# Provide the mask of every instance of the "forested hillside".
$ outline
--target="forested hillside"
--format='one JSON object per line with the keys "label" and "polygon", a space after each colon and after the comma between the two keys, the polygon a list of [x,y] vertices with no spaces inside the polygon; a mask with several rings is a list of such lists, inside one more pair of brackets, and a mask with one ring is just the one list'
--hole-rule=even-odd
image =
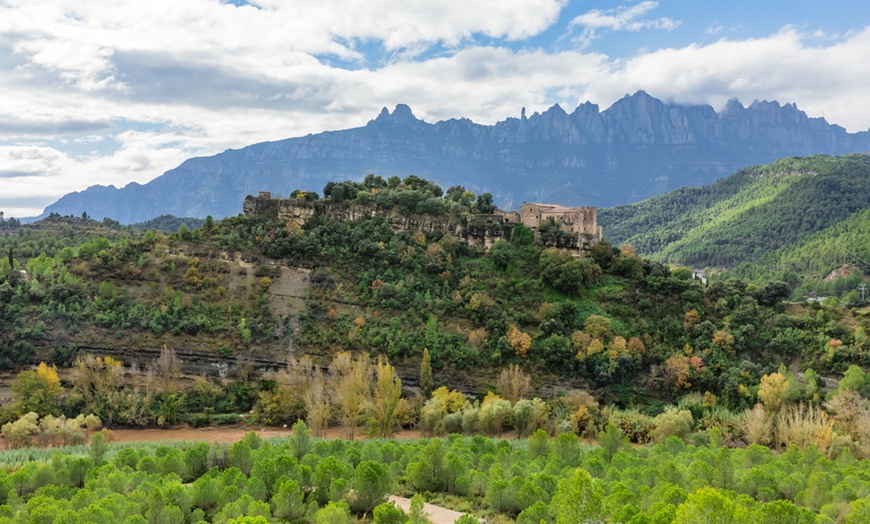
{"label": "forested hillside", "polygon": [[699,268],[730,269],[734,275],[760,282],[775,279],[786,280],[794,287],[820,280],[834,269],[853,263],[867,271],[866,260],[870,259],[870,238],[862,220],[870,206],[870,155],[851,155],[840,157],[821,156],[787,158],[769,165],[749,167],[711,185],[700,188],[685,188],[638,203],[599,211],[599,218],[609,238],[617,245],[630,244],[640,253],[657,260]]}
{"label": "forested hillside", "polygon": [[[791,291],[780,282],[749,286],[738,280],[716,282],[706,286],[686,273],[600,242],[585,258],[535,246],[532,232],[518,225],[505,225],[504,237],[488,253],[473,249],[452,236],[409,231],[395,232],[380,218],[339,223],[319,216],[295,228],[272,217],[237,217],[168,235],[106,229],[120,238],[82,236],[74,225],[95,223],[71,218],[57,226],[68,233],[38,235],[30,226],[0,238],[5,256],[0,262],[2,317],[11,328],[0,334],[2,364],[10,368],[44,360],[69,365],[83,350],[129,361],[157,355],[164,346],[178,351],[187,363],[201,361],[195,372],[245,365],[282,366],[288,356],[307,355],[326,366],[339,349],[389,357],[407,382],[416,384],[419,364],[426,348],[441,382],[477,394],[494,386],[501,368],[516,363],[537,377],[537,387],[552,394],[574,388],[594,389],[597,397],[622,406],[643,405],[658,406],[691,392],[710,393],[732,408],[751,407],[759,380],[782,364],[840,374],[848,365],[865,363],[864,318],[836,308],[793,307],[787,312],[780,303]],[[438,209],[471,214],[492,212],[490,204],[459,187],[445,191],[416,177],[388,182],[373,176],[363,184],[343,183],[340,197],[347,203],[381,192],[400,202],[443,200]],[[801,178],[796,166],[788,176],[779,169],[747,171],[740,176],[771,179]],[[863,158],[841,162],[860,164]]]}
{"label": "forested hillside", "polygon": [[[154,521],[230,521],[242,516],[281,521],[343,522],[375,513],[375,522],[406,522],[391,506],[381,506],[385,493],[429,493],[429,498],[497,522],[549,523],[584,518],[629,522],[693,522],[712,511],[741,523],[777,518],[785,522],[861,522],[866,514],[868,490],[862,481],[870,446],[870,351],[868,310],[827,303],[784,303],[792,289],[780,280],[752,286],[736,278],[703,283],[684,268],[674,269],[603,240],[582,256],[540,247],[533,231],[518,224],[492,222],[502,237],[486,252],[448,234],[393,229],[382,217],[338,221],[319,215],[300,224],[279,220],[276,213],[235,217],[170,234],[120,227],[114,222],[55,216],[34,225],[5,228],[0,237],[0,366],[15,373],[9,398],[0,408],[0,435],[8,447],[80,444],[96,428],[234,424],[297,425],[290,444],[267,444],[253,435],[232,446],[161,446],[153,451],[106,446],[102,432],[87,449],[69,447],[48,461],[38,452],[0,454],[0,464],[17,471],[0,473],[0,518],[73,522],[147,515]],[[416,177],[383,179],[373,176],[324,188],[332,206],[353,206],[373,199],[404,212],[451,214],[467,222],[494,212],[491,199],[456,186],[446,190]],[[353,442],[361,434],[383,438],[410,427],[447,440]],[[782,194],[808,175],[772,173],[769,195]],[[337,426],[349,442],[310,441]],[[523,440],[512,442],[485,439],[509,434]],[[595,449],[580,444],[579,438],[599,441]],[[843,236],[862,225],[846,221]],[[295,192],[293,198],[316,199],[311,193]],[[656,445],[632,449],[626,442]]]}

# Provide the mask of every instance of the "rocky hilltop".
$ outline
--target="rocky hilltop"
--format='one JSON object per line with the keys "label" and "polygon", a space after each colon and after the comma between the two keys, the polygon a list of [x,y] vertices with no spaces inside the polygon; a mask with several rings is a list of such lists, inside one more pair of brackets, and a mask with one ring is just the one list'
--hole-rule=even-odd
{"label": "rocky hilltop", "polygon": [[447,187],[458,183],[476,192],[492,191],[499,207],[517,210],[524,201],[558,202],[565,205],[609,206],[633,202],[680,187],[706,185],[747,165],[769,162],[788,155],[835,154],[870,151],[870,132],[851,133],[820,118],[810,118],[793,104],[759,101],[745,107],[734,99],[718,114],[711,106],[688,106],[665,103],[640,90],[601,112],[596,104],[584,103],[569,114],[557,105],[543,113],[510,118],[490,126],[459,118],[431,124],[416,118],[408,106],[399,104],[392,112],[385,109],[364,127],[258,144],[208,157],[190,159],[145,185],[132,183],[123,188],[97,186],[65,196],[44,211],[78,215],[83,211],[96,218],[108,216],[124,223],[140,222],[161,214],[217,218],[238,213],[245,195],[262,190],[285,196],[295,189],[319,191],[327,181],[362,177],[370,172],[384,176],[416,174]]}

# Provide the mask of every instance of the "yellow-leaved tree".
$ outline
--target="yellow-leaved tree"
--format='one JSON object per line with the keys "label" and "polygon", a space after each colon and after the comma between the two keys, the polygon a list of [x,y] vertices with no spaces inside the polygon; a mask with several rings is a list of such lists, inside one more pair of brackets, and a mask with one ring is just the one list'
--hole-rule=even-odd
{"label": "yellow-leaved tree", "polygon": [[49,366],[42,361],[36,370],[28,370],[20,372],[12,384],[11,388],[16,395],[15,410],[19,416],[29,412],[34,412],[41,416],[49,414],[59,415],[59,406],[63,391],[55,365]]}

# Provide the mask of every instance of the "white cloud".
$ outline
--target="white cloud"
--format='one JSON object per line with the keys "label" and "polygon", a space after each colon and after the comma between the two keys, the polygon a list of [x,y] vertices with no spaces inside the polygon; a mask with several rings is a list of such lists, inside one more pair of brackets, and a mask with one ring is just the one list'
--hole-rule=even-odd
{"label": "white cloud", "polygon": [[588,45],[591,41],[599,36],[599,32],[603,30],[636,32],[645,29],[661,29],[670,31],[678,27],[680,22],[664,17],[650,19],[644,18],[647,13],[658,7],[658,1],[644,1],[633,6],[621,6],[606,10],[593,9],[582,15],[576,16],[569,25],[584,27],[583,33],[579,38],[579,42],[584,45]]}
{"label": "white cloud", "polygon": [[[720,106],[735,96],[748,103],[757,98],[793,102],[813,116],[823,116],[854,131],[870,126],[870,102],[864,94],[870,79],[870,63],[861,59],[870,47],[870,29],[865,27],[837,38],[819,39],[790,27],[764,38],[733,40],[640,52],[625,60],[583,50],[556,51],[512,45],[553,26],[566,2],[559,0],[422,0],[365,2],[260,0],[253,6],[237,7],[212,0],[97,1],[47,0],[0,0],[0,206],[10,215],[10,198],[22,203],[12,213],[29,216],[65,193],[98,183],[121,186],[131,181],[145,183],[188,158],[264,141],[363,125],[383,107],[405,102],[427,122],[463,116],[485,124],[518,115],[521,107],[540,112],[557,102],[568,111],[587,99],[605,108],[626,93],[642,88],[663,99]],[[678,22],[650,16],[657,3],[645,1],[631,7],[589,11],[568,24],[592,32],[672,29]],[[389,51],[371,61],[367,45]],[[478,35],[495,39],[492,45],[477,44]]]}

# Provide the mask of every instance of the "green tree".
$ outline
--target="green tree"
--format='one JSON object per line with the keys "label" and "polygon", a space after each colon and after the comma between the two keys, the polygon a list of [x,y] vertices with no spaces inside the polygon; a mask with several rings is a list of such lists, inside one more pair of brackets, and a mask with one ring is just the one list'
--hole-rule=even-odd
{"label": "green tree", "polygon": [[315,524],[347,524],[349,519],[349,510],[347,504],[340,502],[331,502],[324,507],[317,510],[315,514]]}
{"label": "green tree", "polygon": [[374,508],[373,519],[375,524],[405,524],[407,518],[405,513],[402,509],[398,507],[392,502],[384,502]]}
{"label": "green tree", "polygon": [[424,348],[421,363],[419,381],[420,379],[420,386],[425,396],[429,396],[434,389],[434,382],[430,356],[428,348]]}
{"label": "green tree", "polygon": [[290,520],[295,520],[300,518],[305,515],[306,507],[304,500],[304,495],[297,480],[285,479],[277,484],[277,488],[270,501],[273,515],[278,518]]}
{"label": "green tree", "polygon": [[561,480],[551,503],[551,514],[556,524],[567,524],[590,523],[603,520],[603,491],[598,482],[592,479],[588,472],[581,468],[576,468],[570,478]]}
{"label": "green tree", "polygon": [[598,433],[597,441],[605,454],[606,461],[609,463],[614,455],[628,444],[628,440],[624,433],[621,429],[616,427],[611,424],[607,424],[604,431]]}
{"label": "green tree", "polygon": [[411,499],[410,503],[408,521],[407,519],[407,524],[431,524],[431,520],[429,519],[429,515],[424,508],[424,500],[419,494],[415,494]]}
{"label": "green tree", "polygon": [[319,461],[315,467],[312,477],[315,490],[314,494],[318,503],[322,505],[327,503],[331,498],[331,487],[336,480],[349,480],[350,476],[350,472],[345,464],[337,458],[330,455]]}
{"label": "green tree", "polygon": [[783,500],[776,500],[762,505],[755,511],[753,521],[768,524],[812,524],[816,521],[813,512],[805,508],[801,508],[794,505],[791,501]]}
{"label": "green tree", "polygon": [[445,468],[445,452],[443,442],[439,439],[433,439],[420,450],[416,457],[409,462],[406,469],[408,477],[417,491],[441,491],[446,487]]}
{"label": "green tree", "polygon": [[292,426],[293,434],[290,438],[291,447],[297,460],[301,460],[303,456],[309,452],[311,448],[311,433],[304,421],[299,420]]}
{"label": "green tree", "polygon": [[16,377],[11,386],[12,391],[16,394],[15,408],[18,413],[34,412],[40,415],[59,414],[59,406],[63,391],[55,366],[48,366],[42,361],[36,370],[28,370],[20,372]]}
{"label": "green tree", "polygon": [[690,495],[685,502],[677,507],[675,522],[682,524],[738,524],[746,521],[746,511],[716,489],[711,487],[702,487]]}
{"label": "green tree", "polygon": [[379,504],[383,502],[390,489],[392,481],[389,470],[385,464],[374,461],[361,461],[355,470],[352,485],[353,495],[350,505],[351,510],[358,514],[369,513]]}

